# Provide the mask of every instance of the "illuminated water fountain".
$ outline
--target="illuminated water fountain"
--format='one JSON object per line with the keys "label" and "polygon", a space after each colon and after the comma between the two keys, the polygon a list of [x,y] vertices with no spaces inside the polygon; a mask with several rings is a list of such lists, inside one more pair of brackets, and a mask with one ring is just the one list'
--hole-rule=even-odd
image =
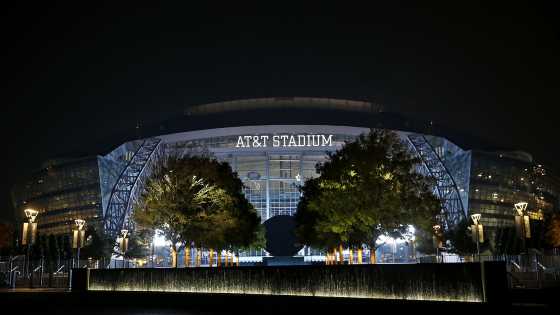
{"label": "illuminated water fountain", "polygon": [[[249,267],[227,268],[156,268],[88,270],[87,290],[95,291],[131,291],[204,293],[308,296],[361,298],[477,302],[483,301],[479,264],[387,264],[383,265],[320,266]],[[501,275],[492,281],[501,283]],[[500,266],[493,266],[497,270],[501,270]],[[501,272],[494,272],[496,276]]]}

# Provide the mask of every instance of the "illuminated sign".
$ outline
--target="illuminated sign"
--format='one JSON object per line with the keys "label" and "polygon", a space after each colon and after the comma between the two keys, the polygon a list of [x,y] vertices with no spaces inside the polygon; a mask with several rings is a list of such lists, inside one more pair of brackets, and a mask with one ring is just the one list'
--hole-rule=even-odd
{"label": "illuminated sign", "polygon": [[275,135],[271,136],[267,135],[252,135],[238,136],[236,147],[239,148],[248,148],[271,147],[329,147],[333,146],[333,135],[316,134],[314,135]]}

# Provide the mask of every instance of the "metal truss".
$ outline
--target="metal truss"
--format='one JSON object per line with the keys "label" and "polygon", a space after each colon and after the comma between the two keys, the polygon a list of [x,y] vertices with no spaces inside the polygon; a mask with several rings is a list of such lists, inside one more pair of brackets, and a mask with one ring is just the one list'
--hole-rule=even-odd
{"label": "metal truss", "polygon": [[112,190],[104,217],[104,225],[105,233],[113,238],[118,236],[122,228],[132,229],[132,222],[130,216],[134,205],[139,198],[146,179],[149,175],[153,166],[158,162],[163,155],[164,151],[161,139],[155,138],[150,138],[144,140],[121,173]]}
{"label": "metal truss", "polygon": [[454,226],[460,221],[466,217],[461,197],[454,179],[433,147],[428,141],[425,136],[416,134],[411,134],[407,136],[410,143],[417,155],[421,160],[423,167],[418,168],[419,173],[433,177],[436,181],[434,192],[440,199],[442,204],[442,223],[445,228]]}

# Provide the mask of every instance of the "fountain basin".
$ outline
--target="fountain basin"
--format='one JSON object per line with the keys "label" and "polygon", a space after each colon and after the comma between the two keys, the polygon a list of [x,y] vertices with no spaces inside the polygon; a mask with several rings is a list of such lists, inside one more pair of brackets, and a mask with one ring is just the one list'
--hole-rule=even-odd
{"label": "fountain basin", "polygon": [[[394,264],[326,266],[312,265],[290,266],[256,266],[221,268],[148,268],[126,269],[87,269],[75,270],[73,290],[145,292],[175,292],[217,294],[239,294],[361,298],[370,299],[413,300],[467,302],[484,302],[480,263],[457,263],[455,264]],[[498,296],[501,290],[507,290],[506,270],[503,263],[485,262],[486,298]]]}

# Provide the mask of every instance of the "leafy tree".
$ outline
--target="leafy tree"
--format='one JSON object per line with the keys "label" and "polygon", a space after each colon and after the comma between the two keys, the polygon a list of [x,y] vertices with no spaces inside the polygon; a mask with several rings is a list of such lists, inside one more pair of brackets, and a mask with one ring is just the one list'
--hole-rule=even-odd
{"label": "leafy tree", "polygon": [[0,256],[8,255],[12,251],[13,243],[14,230],[13,225],[6,224],[4,223],[0,223]]}
{"label": "leafy tree", "polygon": [[436,252],[434,244],[434,235],[432,232],[420,230],[417,230],[415,234],[416,239],[415,240],[415,245],[416,251],[427,255],[432,255],[436,254]]}
{"label": "leafy tree", "polygon": [[48,249],[47,252],[47,268],[49,276],[48,281],[50,287],[52,287],[53,281],[53,275],[54,269],[58,266],[59,262],[59,252],[57,238],[52,234],[48,235],[47,244]]}
{"label": "leafy tree", "polygon": [[250,246],[258,237],[260,220],[255,210],[242,193],[243,184],[227,163],[218,161],[204,156],[170,157],[166,163],[156,170],[148,180],[141,204],[136,205],[133,217],[140,229],[160,230],[170,243],[175,267],[177,252],[183,249],[185,245],[195,241],[196,246],[217,249],[225,249],[229,247]]}
{"label": "leafy tree", "polygon": [[546,239],[549,244],[553,247],[560,247],[560,215],[556,214],[556,215],[552,216],[548,221],[546,232]]}
{"label": "leafy tree", "polygon": [[520,254],[523,250],[522,245],[522,241],[516,233],[515,226],[504,226],[496,228],[495,239],[495,245],[494,252],[497,254],[516,255]]}
{"label": "leafy tree", "polygon": [[379,130],[371,130],[369,134],[359,136],[356,141],[346,143],[343,148],[332,154],[324,164],[316,166],[320,177],[307,180],[301,190],[302,196],[296,215],[297,229],[296,233],[303,243],[320,248],[332,249],[338,246],[361,247],[364,243],[372,249],[376,248],[376,241],[381,234],[398,238],[402,237],[408,229],[408,225],[413,225],[418,229],[430,231],[435,222],[435,217],[440,211],[440,202],[432,193],[432,183],[430,179],[414,171],[419,161],[411,155],[407,146],[394,132]]}
{"label": "leafy tree", "polygon": [[59,256],[59,246],[58,241],[55,235],[51,234],[49,235],[48,236],[48,249],[49,247],[48,253],[48,259],[58,264]]}
{"label": "leafy tree", "polygon": [[125,259],[144,258],[149,254],[149,249],[151,242],[151,235],[147,229],[143,230],[135,231],[128,236],[129,240],[128,241],[128,246],[127,250],[124,254]]}
{"label": "leafy tree", "polygon": [[60,252],[61,256],[64,260],[67,260],[72,259],[72,251],[71,244],[70,235],[66,234],[65,235],[61,235],[60,238],[59,244],[61,244],[60,248]]}
{"label": "leafy tree", "polygon": [[[473,240],[471,228],[471,222],[467,219],[463,219],[455,226],[444,233],[445,238],[448,242],[449,246],[448,251],[460,255],[467,255],[476,254],[477,252],[476,244]],[[479,244],[480,253],[486,250],[489,248],[488,239],[486,236],[488,232],[484,232],[483,236],[485,241]]]}
{"label": "leafy tree", "polygon": [[109,258],[115,245],[113,240],[101,233],[97,233],[97,227],[94,225],[88,225],[86,229],[84,247],[80,249],[80,255],[85,258],[91,258],[95,259],[102,260]]}

